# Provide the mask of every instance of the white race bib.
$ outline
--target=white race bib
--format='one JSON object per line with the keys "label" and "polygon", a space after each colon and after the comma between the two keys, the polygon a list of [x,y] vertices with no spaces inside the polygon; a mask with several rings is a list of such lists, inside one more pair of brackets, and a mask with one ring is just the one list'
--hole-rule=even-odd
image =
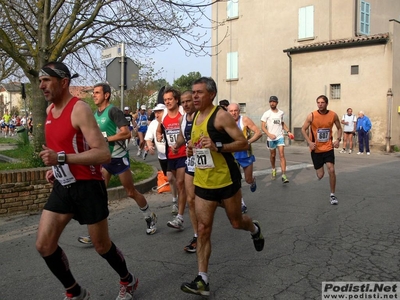
{"label": "white race bib", "polygon": [[197,168],[202,169],[214,168],[214,164],[213,159],[211,154],[210,149],[206,148],[200,149],[195,148],[194,150],[195,162]]}
{"label": "white race bib", "polygon": [[326,128],[319,128],[321,129],[317,129],[317,141],[320,142],[326,142],[330,140],[330,129]]}
{"label": "white race bib", "polygon": [[187,168],[189,172],[195,172],[195,156],[190,156],[192,157],[188,157],[186,161]]}
{"label": "white race bib", "polygon": [[76,180],[74,176],[72,174],[69,168],[68,164],[66,164],[62,165],[52,166],[53,173],[54,177],[58,180],[61,185],[65,186],[76,182]]}
{"label": "white race bib", "polygon": [[174,146],[176,143],[178,136],[179,132],[180,134],[180,129],[178,128],[179,129],[174,129],[166,130],[166,134],[167,142],[169,146]]}

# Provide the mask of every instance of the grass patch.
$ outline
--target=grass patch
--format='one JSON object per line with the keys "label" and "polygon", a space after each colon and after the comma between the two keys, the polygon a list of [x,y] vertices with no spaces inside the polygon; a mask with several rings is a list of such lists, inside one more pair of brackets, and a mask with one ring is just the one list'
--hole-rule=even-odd
{"label": "grass patch", "polygon": [[[18,144],[16,149],[0,151],[0,154],[13,158],[20,160],[20,162],[10,163],[0,162],[0,171],[11,170],[34,168],[41,167],[45,167],[42,161],[34,151],[33,146],[29,144],[24,144],[24,142],[17,139],[5,138],[0,138],[0,144],[4,140],[12,140],[8,143],[13,144]],[[131,158],[130,160],[132,173],[133,173],[134,181],[135,183],[149,178],[153,173],[153,168],[149,165],[145,163],[137,161]],[[121,186],[118,176],[112,176],[109,183],[109,187],[116,187]]]}
{"label": "grass patch", "polygon": [[16,144],[17,140],[13,138],[8,137],[6,138],[2,136],[0,138],[0,144]]}
{"label": "grass patch", "polygon": [[[148,164],[137,161],[132,158],[130,158],[130,167],[133,174],[134,182],[135,183],[150,178],[150,177],[153,173],[153,168],[149,165]],[[109,183],[108,188],[121,186],[121,184],[118,176],[112,176]]]}

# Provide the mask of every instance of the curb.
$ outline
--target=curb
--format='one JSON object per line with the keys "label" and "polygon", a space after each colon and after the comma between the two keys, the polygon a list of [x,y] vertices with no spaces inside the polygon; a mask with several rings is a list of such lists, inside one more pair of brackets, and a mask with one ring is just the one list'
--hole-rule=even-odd
{"label": "curb", "polygon": [[[135,183],[135,186],[136,190],[143,194],[148,192],[151,191],[154,186],[157,186],[157,176],[158,170],[153,165],[153,175],[149,178],[141,181],[137,183]],[[126,198],[127,196],[126,192],[123,186],[112,188],[107,189],[108,195],[108,200],[111,201],[120,200]]]}

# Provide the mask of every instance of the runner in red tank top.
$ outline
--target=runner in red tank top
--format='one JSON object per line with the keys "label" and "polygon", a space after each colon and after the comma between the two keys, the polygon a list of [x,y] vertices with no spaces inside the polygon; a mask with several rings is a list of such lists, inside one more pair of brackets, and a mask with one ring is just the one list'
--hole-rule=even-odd
{"label": "runner in red tank top", "polygon": [[[69,91],[70,80],[78,75],[71,76],[69,69],[61,62],[50,62],[43,67],[39,74],[40,86],[46,100],[52,103],[47,109],[48,116],[45,125],[46,143],[39,155],[45,164],[53,168],[46,173],[46,180],[54,184],[51,193],[42,213],[37,234],[36,247],[52,272],[63,285],[66,291],[66,299],[77,299],[84,300],[90,298],[90,293],[78,284],[70,271],[68,260],[58,241],[64,229],[72,218],[78,220],[80,224],[87,224],[89,233],[96,250],[120,276],[120,291],[117,299],[132,299],[132,295],[139,281],[128,271],[125,260],[121,252],[109,238],[107,218],[109,214],[107,192],[104,181],[100,174],[100,164],[110,162],[110,152],[91,111],[90,107],[84,102],[72,96]],[[37,295],[32,298],[49,298],[54,299],[55,295]]]}
{"label": "runner in red tank top", "polygon": [[186,145],[181,145],[180,147],[176,147],[177,138],[180,132],[180,119],[182,115],[179,110],[181,93],[173,88],[166,88],[163,97],[165,105],[167,109],[164,113],[162,124],[163,128],[164,136],[166,143],[166,150],[168,161],[168,165],[167,169],[172,172],[176,179],[176,184],[178,192],[178,215],[171,221],[167,221],[167,226],[175,229],[182,230],[184,229],[183,222],[183,216],[186,204],[186,193],[184,184],[186,161]]}

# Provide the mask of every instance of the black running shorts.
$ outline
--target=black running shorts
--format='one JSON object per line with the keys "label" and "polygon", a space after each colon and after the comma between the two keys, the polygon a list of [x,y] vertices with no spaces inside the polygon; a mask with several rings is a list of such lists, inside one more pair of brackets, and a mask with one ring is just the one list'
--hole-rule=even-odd
{"label": "black running shorts", "polygon": [[216,201],[220,203],[224,200],[233,197],[238,191],[241,187],[241,179],[239,179],[235,182],[234,182],[230,185],[222,188],[214,189],[207,189],[196,186],[195,187],[195,195],[203,199],[212,201]]}
{"label": "black running shorts", "polygon": [[55,181],[52,191],[47,202],[43,209],[62,214],[70,213],[74,214],[73,218],[81,224],[95,224],[107,218],[109,214],[108,205],[108,196],[104,181],[100,180],[80,180],[68,186],[63,186],[57,181]]}
{"label": "black running shorts", "polygon": [[315,170],[317,170],[323,167],[324,164],[328,162],[334,164],[335,162],[334,150],[333,149],[331,150],[326,152],[316,153],[313,151],[312,150],[311,155],[313,163]]}

